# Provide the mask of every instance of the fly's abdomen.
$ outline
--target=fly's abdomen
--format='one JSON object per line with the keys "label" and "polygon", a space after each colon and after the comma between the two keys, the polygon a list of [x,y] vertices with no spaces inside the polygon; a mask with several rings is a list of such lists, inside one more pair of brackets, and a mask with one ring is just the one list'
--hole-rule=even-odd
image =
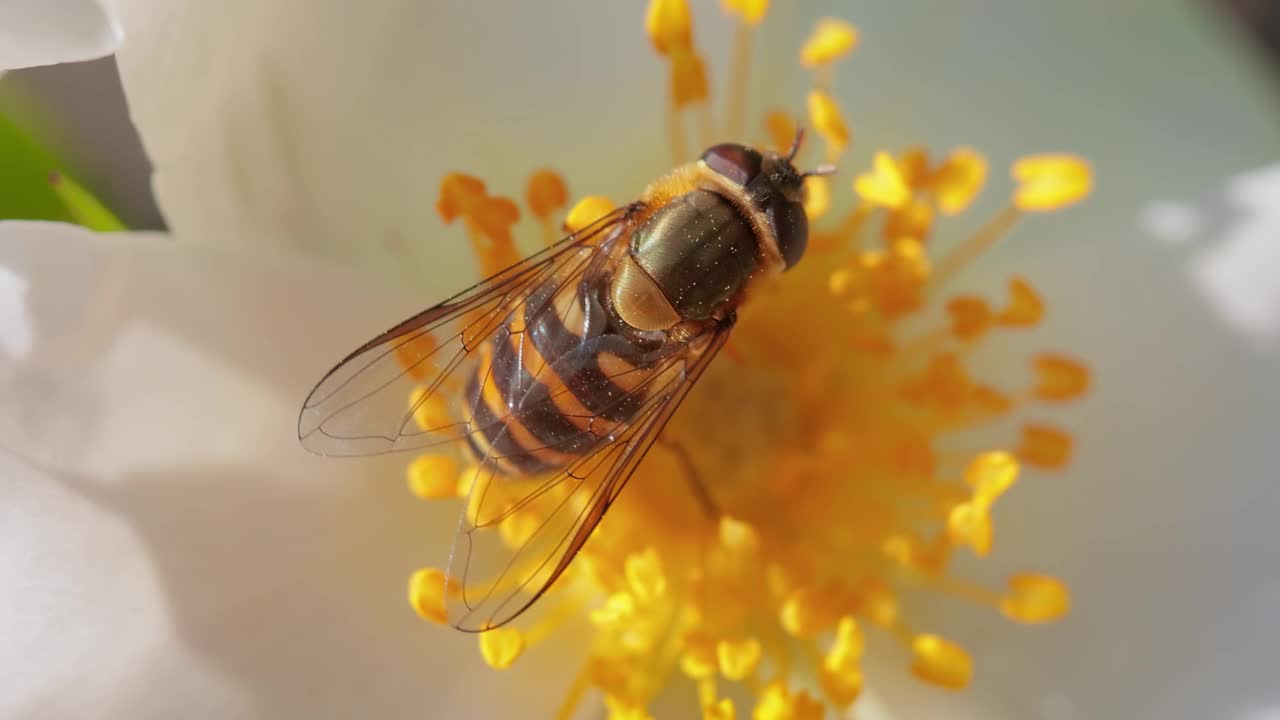
{"label": "fly's abdomen", "polygon": [[591,293],[578,288],[561,292],[555,287],[547,287],[532,294],[485,346],[466,390],[466,406],[471,409],[472,429],[467,441],[478,460],[492,463],[499,471],[511,475],[529,475],[560,469],[609,440],[616,427],[631,420],[645,400],[646,388],[639,385],[644,375],[643,352],[630,339],[611,331],[604,310]]}

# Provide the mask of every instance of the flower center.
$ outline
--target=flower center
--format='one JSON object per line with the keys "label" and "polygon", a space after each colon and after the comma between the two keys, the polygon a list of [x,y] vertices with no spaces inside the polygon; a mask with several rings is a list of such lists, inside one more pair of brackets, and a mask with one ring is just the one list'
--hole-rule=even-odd
{"label": "flower center", "polygon": [[[1071,456],[1071,435],[1049,425],[1025,424],[1018,436],[975,447],[960,439],[1034,404],[1069,402],[1086,392],[1090,373],[1071,357],[1050,353],[1033,357],[1029,383],[985,382],[970,371],[990,335],[1036,326],[1046,306],[1028,281],[1014,277],[996,299],[947,293],[945,284],[1010,231],[1025,214],[1063,208],[1085,197],[1092,183],[1088,164],[1070,155],[1042,155],[1020,159],[1011,170],[1017,183],[1009,204],[966,240],[948,241],[936,229],[937,219],[965,211],[986,182],[987,161],[973,149],[959,147],[935,162],[919,148],[877,153],[872,169],[853,174],[852,208],[837,216],[831,178],[808,177],[806,207],[813,228],[809,253],[797,266],[752,296],[727,347],[691,392],[554,593],[549,617],[527,632],[506,628],[481,634],[481,650],[491,667],[505,668],[585,603],[597,637],[561,713],[567,718],[589,685],[605,691],[611,719],[646,718],[646,704],[677,671],[693,681],[704,718],[731,719],[738,713],[718,683],[740,683],[755,696],[755,719],[819,718],[825,706],[847,708],[862,690],[863,631],[880,630],[909,648],[914,674],[933,685],[962,689],[971,679],[974,664],[960,646],[915,626],[898,604],[902,593],[922,588],[992,607],[1015,621],[1031,623],[1059,619],[1070,607],[1065,584],[1036,572],[1015,574],[1004,589],[985,588],[950,574],[949,564],[957,550],[985,557],[994,545],[990,509],[1014,484],[1022,467],[1061,468]],[[686,113],[709,135],[708,78],[684,0],[653,0],[645,24],[656,50],[671,63],[669,110],[673,155],[684,161]],[[815,78],[807,105],[809,123],[824,141],[824,161],[837,161],[852,137],[834,96],[834,63],[856,46],[857,32],[848,22],[821,20],[799,54]],[[489,195],[480,181],[456,174],[444,180],[439,208],[446,220],[462,217],[486,271],[511,261],[516,204]],[[725,131],[741,132],[752,35],[767,2],[731,0],[724,5],[738,20]],[[456,497],[458,463],[426,456],[410,467],[410,486],[423,498]],[[530,181],[526,201],[549,239],[568,194],[558,176],[543,170]],[[410,600],[422,615],[439,622],[449,582],[438,570],[424,570],[411,581]],[[795,132],[795,118],[774,109],[764,120],[772,147],[785,150]],[[614,206],[593,196],[570,210],[564,225],[579,229]],[[821,689],[820,699],[800,689],[802,666]]]}

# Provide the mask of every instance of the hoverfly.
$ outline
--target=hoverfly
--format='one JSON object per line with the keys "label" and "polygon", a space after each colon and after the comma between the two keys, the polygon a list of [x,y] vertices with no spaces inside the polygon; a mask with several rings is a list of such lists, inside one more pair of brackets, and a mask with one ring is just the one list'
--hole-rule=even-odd
{"label": "hoverfly", "polygon": [[[461,444],[477,465],[450,558],[448,574],[457,585],[450,594],[449,622],[460,630],[481,631],[507,623],[533,604],[566,570],[692,386],[726,342],[739,306],[760,279],[782,272],[800,261],[808,242],[808,222],[801,198],[805,176],[835,172],[827,166],[802,174],[792,165],[804,134],[799,132],[787,155],[736,144],[721,144],[648,186],[639,199],[465,291],[398,324],[355,350],[322,378],[302,406],[298,429],[301,444],[320,455],[353,456]],[[494,541],[492,529],[535,502],[542,503],[537,525],[513,540]],[[445,414],[423,412],[430,403],[450,408]]]}

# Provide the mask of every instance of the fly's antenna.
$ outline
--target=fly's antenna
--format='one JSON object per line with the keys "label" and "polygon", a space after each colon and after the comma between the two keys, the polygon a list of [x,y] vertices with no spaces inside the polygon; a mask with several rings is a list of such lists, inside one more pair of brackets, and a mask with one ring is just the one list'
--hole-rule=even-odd
{"label": "fly's antenna", "polygon": [[[792,163],[797,155],[804,139],[806,130],[802,127],[797,129],[795,137],[786,157],[787,163]],[[837,171],[836,165],[825,163],[811,170],[801,173],[799,177],[824,176],[834,175]]]}
{"label": "fly's antenna", "polygon": [[797,155],[805,136],[805,131],[803,127],[797,129],[795,137],[787,155],[786,159],[789,163],[794,161],[794,160]]}
{"label": "fly's antenna", "polygon": [[801,177],[822,176],[827,176],[834,175],[837,171],[837,167],[832,164],[822,164],[811,170],[801,173]]}

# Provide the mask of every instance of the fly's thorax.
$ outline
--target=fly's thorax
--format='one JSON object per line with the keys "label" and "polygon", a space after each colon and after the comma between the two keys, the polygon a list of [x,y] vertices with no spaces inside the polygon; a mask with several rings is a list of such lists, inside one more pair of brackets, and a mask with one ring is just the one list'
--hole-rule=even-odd
{"label": "fly's thorax", "polygon": [[[730,200],[713,190],[699,188],[684,194],[656,209],[630,238],[629,258],[634,270],[639,270],[666,299],[677,320],[705,321],[722,314],[726,307],[732,305],[748,282],[762,268],[759,243],[751,226]],[[619,275],[619,280],[627,282],[630,270]]]}

